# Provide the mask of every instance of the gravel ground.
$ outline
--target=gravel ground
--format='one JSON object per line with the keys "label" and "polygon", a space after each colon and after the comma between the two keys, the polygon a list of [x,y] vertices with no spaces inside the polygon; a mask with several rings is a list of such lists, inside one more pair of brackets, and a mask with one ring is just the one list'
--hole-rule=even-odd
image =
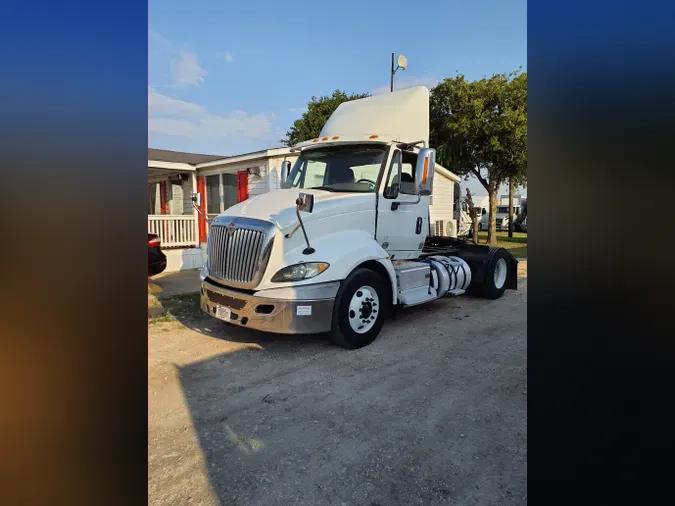
{"label": "gravel ground", "polygon": [[401,311],[396,321],[388,321],[375,343],[361,350],[349,351],[332,346],[324,336],[275,336],[235,327],[212,319],[154,324],[149,329],[149,502],[153,505],[203,504],[208,505],[392,505],[397,504],[526,505],[526,413],[527,391],[526,346],[527,296],[526,263],[521,264],[519,291],[507,291],[502,299],[491,301],[468,297],[441,300]]}

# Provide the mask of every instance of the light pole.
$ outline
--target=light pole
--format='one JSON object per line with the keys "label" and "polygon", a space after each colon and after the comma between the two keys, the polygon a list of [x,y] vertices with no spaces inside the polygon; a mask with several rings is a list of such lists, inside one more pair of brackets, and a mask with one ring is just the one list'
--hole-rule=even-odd
{"label": "light pole", "polygon": [[405,71],[407,67],[407,58],[403,55],[398,55],[397,65],[395,69],[394,65],[395,61],[394,60],[396,54],[392,53],[391,58],[391,80],[390,91],[393,92],[394,86],[394,75],[399,68]]}

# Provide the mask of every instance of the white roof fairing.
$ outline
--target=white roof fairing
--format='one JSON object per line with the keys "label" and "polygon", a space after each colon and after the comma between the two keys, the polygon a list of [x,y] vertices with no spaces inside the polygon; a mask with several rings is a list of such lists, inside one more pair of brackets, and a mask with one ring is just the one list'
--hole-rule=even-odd
{"label": "white roof fairing", "polygon": [[425,141],[428,146],[429,138],[429,90],[423,86],[411,88],[341,103],[325,124],[319,137],[343,136],[348,137],[366,137],[370,135],[376,135],[390,138],[396,141],[405,142]]}

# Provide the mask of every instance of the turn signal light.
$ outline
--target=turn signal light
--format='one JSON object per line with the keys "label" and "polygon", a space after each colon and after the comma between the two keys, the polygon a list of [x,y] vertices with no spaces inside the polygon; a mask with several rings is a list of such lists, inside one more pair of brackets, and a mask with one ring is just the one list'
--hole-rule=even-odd
{"label": "turn signal light", "polygon": [[376,139],[380,136],[376,135],[372,135],[368,137],[370,138],[368,139]]}
{"label": "turn signal light", "polygon": [[426,157],[424,159],[424,167],[423,171],[422,184],[426,184],[427,182],[428,171],[429,159],[430,158]]}

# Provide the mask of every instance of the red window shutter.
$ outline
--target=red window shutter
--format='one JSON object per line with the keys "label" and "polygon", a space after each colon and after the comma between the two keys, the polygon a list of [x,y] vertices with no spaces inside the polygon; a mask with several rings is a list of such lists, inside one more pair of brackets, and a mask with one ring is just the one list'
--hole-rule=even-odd
{"label": "red window shutter", "polygon": [[167,182],[163,180],[160,184],[160,211],[163,216],[169,214],[169,211],[167,199]]}
{"label": "red window shutter", "polygon": [[[201,195],[199,209],[203,215],[206,215],[206,192],[205,177],[200,175],[197,179],[197,192]],[[198,227],[199,239],[200,243],[206,243],[207,239],[206,222],[202,216],[202,215],[198,213]]]}
{"label": "red window shutter", "polygon": [[248,199],[248,171],[244,170],[237,173],[238,183],[238,203]]}

